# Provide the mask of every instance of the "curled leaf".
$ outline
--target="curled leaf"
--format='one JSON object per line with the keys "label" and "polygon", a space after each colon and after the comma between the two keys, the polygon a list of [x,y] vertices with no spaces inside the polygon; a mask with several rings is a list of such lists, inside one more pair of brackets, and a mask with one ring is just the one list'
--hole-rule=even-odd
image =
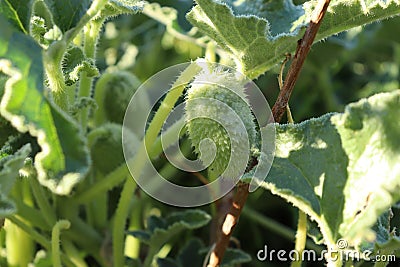
{"label": "curled leaf", "polygon": [[4,95],[0,104],[1,115],[7,119],[19,132],[27,132],[36,137],[42,151],[35,156],[35,165],[40,183],[47,187],[57,194],[68,194],[76,183],[83,179],[89,168],[90,160],[84,137],[79,127],[67,114],[63,112],[51,101],[45,95],[49,94],[44,90],[42,50],[32,38],[16,31],[6,22],[0,18],[1,25],[0,32],[0,59],[0,70],[10,76],[6,84]]}

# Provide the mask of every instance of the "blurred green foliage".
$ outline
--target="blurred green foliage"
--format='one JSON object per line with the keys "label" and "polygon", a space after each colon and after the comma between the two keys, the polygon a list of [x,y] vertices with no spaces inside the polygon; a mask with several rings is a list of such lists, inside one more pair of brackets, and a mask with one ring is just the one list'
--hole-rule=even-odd
{"label": "blurred green foliage", "polygon": [[[290,103],[294,120],[298,122],[330,112],[341,112],[346,104],[377,93],[391,91],[399,88],[400,76],[400,37],[399,33],[400,17],[349,30],[314,45],[306,61],[291,98]],[[134,16],[122,16],[106,23],[98,52],[98,65],[102,73],[107,69],[128,70],[136,75],[142,82],[164,68],[204,56],[205,48],[178,38],[165,31],[166,27],[143,14]],[[269,230],[247,217],[245,212],[234,234],[244,244],[245,250],[254,258],[251,263],[243,266],[266,266],[265,262],[256,261],[256,253],[266,245],[276,250],[283,249],[289,250],[293,248],[293,241],[273,231]],[[294,234],[297,222],[297,210],[283,200],[263,190],[258,190],[250,195],[246,206],[291,228]],[[256,80],[272,107],[279,91],[277,79],[280,65]],[[163,6],[170,6],[178,10],[178,20],[181,28],[187,31],[192,28],[183,15],[193,6],[193,1],[183,0],[169,0],[167,1],[157,1]],[[169,207],[150,199],[152,210],[159,209],[164,214],[181,209]],[[209,235],[208,230],[204,228],[193,232],[206,243]],[[400,210],[394,209],[394,218],[391,223],[399,225]],[[190,236],[182,236],[177,243],[184,243]],[[307,266],[320,266],[321,262],[307,263]],[[282,262],[274,262],[267,266],[281,266]],[[178,253],[177,249],[173,248],[171,254]]]}

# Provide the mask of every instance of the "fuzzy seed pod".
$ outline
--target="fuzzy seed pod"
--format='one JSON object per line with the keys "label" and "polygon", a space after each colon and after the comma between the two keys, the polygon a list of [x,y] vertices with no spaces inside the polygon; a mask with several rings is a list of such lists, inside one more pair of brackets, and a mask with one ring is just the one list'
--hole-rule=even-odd
{"label": "fuzzy seed pod", "polygon": [[[203,164],[208,166],[208,170],[211,181],[220,176],[236,179],[243,173],[249,159],[251,146],[255,144],[256,136],[256,126],[255,121],[244,92],[245,81],[239,80],[234,73],[216,67],[213,71],[204,70],[198,75],[195,78],[187,92],[186,107],[186,119],[188,132],[196,153],[198,153]],[[213,141],[213,145],[208,141]]]}
{"label": "fuzzy seed pod", "polygon": [[[104,174],[107,174],[112,171],[123,163],[124,161],[122,137],[122,126],[118,124],[112,123],[107,123],[90,132],[88,136],[88,141],[91,153],[91,157],[93,162],[93,167],[97,170]],[[128,144],[128,146],[135,150],[138,148],[140,142],[136,136],[132,133],[128,135],[125,134],[124,142]]]}
{"label": "fuzzy seed pod", "polygon": [[[99,107],[96,112],[95,117],[95,122],[97,126],[107,121],[122,124],[125,112],[129,102],[141,83],[135,75],[125,71],[117,71],[115,72],[104,73],[99,79],[96,84],[95,91],[95,99]],[[143,95],[143,99],[141,99],[140,104],[143,105],[143,110],[146,110],[150,104],[148,98]]]}

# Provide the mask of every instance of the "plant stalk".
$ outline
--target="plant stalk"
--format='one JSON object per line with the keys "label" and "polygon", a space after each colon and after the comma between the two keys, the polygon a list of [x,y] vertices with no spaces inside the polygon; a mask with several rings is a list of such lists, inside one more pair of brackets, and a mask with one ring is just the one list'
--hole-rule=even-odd
{"label": "plant stalk", "polygon": [[[84,52],[86,57],[94,60],[96,56],[96,48],[100,31],[103,24],[104,20],[93,20],[87,24],[87,25],[84,29]],[[93,81],[93,77],[88,77],[85,71],[80,74],[79,90],[78,97],[90,97],[92,92]],[[82,129],[86,129],[87,125],[89,111],[88,107],[81,109],[80,120]]]}
{"label": "plant stalk", "polygon": [[52,262],[54,267],[62,267],[60,253],[60,234],[61,230],[68,229],[69,229],[71,223],[67,220],[59,220],[54,226],[52,232],[51,242],[52,252]]}
{"label": "plant stalk", "polygon": [[297,252],[298,258],[294,261],[292,262],[291,267],[301,267],[302,259],[302,255],[305,248],[307,237],[307,217],[306,213],[305,213],[300,210],[299,211],[299,216],[297,230],[296,234],[295,249]]}
{"label": "plant stalk", "polygon": [[68,105],[69,107],[67,89],[64,76],[62,69],[62,60],[70,43],[72,43],[74,39],[81,31],[103,8],[106,4],[108,0],[94,0],[92,4],[85,14],[74,28],[65,33],[62,39],[51,44],[43,54],[43,62],[50,89],[52,93],[54,101],[61,109],[68,111]]}
{"label": "plant stalk", "polygon": [[282,90],[281,90],[275,103],[272,109],[273,116],[275,121],[279,122],[287,108],[288,102],[295,85],[300,73],[302,67],[313,43],[315,39],[317,33],[319,29],[323,18],[326,12],[330,2],[330,0],[319,0],[317,5],[315,9],[310,22],[302,39],[299,40],[297,48],[296,53],[291,64],[287,75],[286,75]]}
{"label": "plant stalk", "polygon": [[56,222],[56,215],[50,204],[46,195],[44,189],[39,183],[36,176],[32,177],[29,177],[30,186],[31,186],[33,194],[35,198],[36,202],[44,216],[43,216],[47,223],[48,227],[52,227]]}
{"label": "plant stalk", "polygon": [[[302,39],[298,41],[298,47],[293,61],[291,65],[283,87],[279,94],[276,102],[272,109],[273,118],[276,122],[280,122],[284,113],[287,108],[288,102],[292,91],[297,80],[302,66],[318,31],[329,4],[331,0],[319,0],[318,4],[315,9],[309,25]],[[230,210],[225,218],[223,225],[215,246],[211,254],[208,267],[215,267],[220,266],[231,237],[249,193],[249,184],[246,184],[238,182],[237,189]]]}
{"label": "plant stalk", "polygon": [[[185,69],[174,83],[159,107],[150,124],[138,152],[133,158],[133,165],[131,169],[133,177],[139,177],[145,165],[146,153],[151,150],[155,142],[164,123],[186,86],[201,69],[201,68],[195,61]],[[126,180],[122,191],[116,212],[113,230],[113,248],[114,266],[123,266],[124,262],[124,237],[126,220],[129,214],[129,206],[136,187],[135,181],[129,176]]]}
{"label": "plant stalk", "polygon": [[[42,235],[33,228],[30,226],[26,224],[17,217],[13,215],[6,218],[11,222],[16,225],[29,235],[29,236],[46,249],[49,250],[51,249],[51,242],[47,240],[49,239],[48,238]],[[68,257],[65,256],[65,254],[61,253],[60,256],[63,263],[68,267],[75,267],[75,266]]]}

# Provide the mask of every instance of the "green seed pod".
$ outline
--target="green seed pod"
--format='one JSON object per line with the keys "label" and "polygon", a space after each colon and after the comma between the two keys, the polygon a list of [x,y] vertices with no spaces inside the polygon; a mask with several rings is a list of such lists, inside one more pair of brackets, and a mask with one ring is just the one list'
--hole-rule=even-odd
{"label": "green seed pod", "polygon": [[[200,159],[204,165],[208,165],[208,170],[211,181],[220,176],[236,179],[243,171],[243,164],[238,164],[245,159],[249,159],[251,146],[255,144],[256,136],[256,127],[254,118],[244,93],[245,81],[238,80],[235,74],[216,67],[212,72],[208,71],[204,71],[196,76],[187,93],[186,110],[186,119],[188,132],[196,153],[200,154]],[[209,146],[210,142],[201,144],[202,140],[208,139],[215,144],[216,152],[212,152],[213,148]],[[249,163],[246,160],[244,167]]]}
{"label": "green seed pod", "polygon": [[[97,170],[104,174],[107,174],[112,171],[123,163],[124,161],[122,137],[122,126],[118,124],[112,123],[107,123],[95,129],[88,134],[88,141],[91,153],[91,157],[93,162],[93,167]],[[140,142],[138,138],[132,133],[125,135],[124,142],[128,144],[133,150],[137,150]]]}
{"label": "green seed pod", "polygon": [[[95,95],[94,95],[98,108],[95,115],[95,124],[100,125],[107,121],[122,124],[125,112],[129,102],[141,83],[135,75],[125,71],[118,71],[114,72],[109,72],[102,75],[97,82],[95,88]],[[143,110],[146,110],[149,106],[149,99],[144,95],[140,95],[144,98],[140,102],[143,106]]]}

